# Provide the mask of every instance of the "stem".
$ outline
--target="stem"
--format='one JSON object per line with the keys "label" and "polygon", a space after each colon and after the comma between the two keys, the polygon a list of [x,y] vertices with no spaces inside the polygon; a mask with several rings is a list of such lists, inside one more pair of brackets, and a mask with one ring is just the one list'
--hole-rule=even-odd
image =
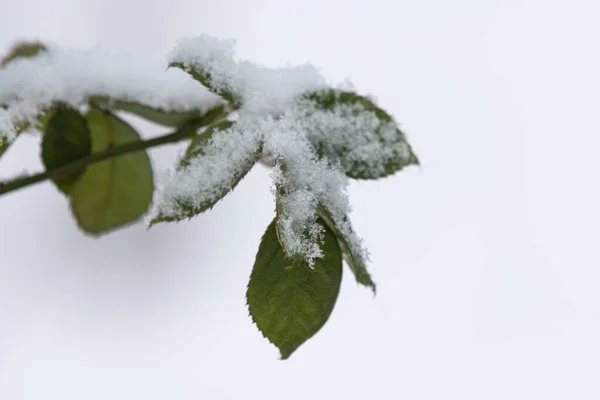
{"label": "stem", "polygon": [[10,192],[54,178],[58,178],[65,175],[69,175],[74,172],[79,171],[83,168],[107,159],[134,152],[170,143],[174,143],[186,139],[191,138],[201,126],[205,125],[205,120],[195,120],[185,124],[175,132],[148,140],[132,142],[116,147],[109,147],[102,151],[94,153],[88,156],[52,170],[25,177],[15,179],[4,182],[0,182],[0,196],[4,195]]}

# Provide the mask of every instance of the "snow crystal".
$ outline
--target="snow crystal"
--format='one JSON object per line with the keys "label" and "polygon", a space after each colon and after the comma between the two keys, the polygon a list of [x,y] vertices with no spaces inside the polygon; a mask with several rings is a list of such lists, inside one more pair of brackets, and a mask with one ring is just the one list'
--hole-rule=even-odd
{"label": "snow crystal", "polygon": [[107,96],[113,99],[136,102],[168,111],[177,111],[206,110],[223,102],[220,98],[195,81],[181,70],[173,69],[165,71],[165,64],[110,53],[98,47],[85,50],[64,49],[53,45],[48,47],[48,51],[31,58],[24,58],[15,60],[0,70],[0,103],[5,109],[0,108],[0,131],[10,137],[14,136],[13,122],[18,121],[30,121],[46,107],[50,106],[54,101],[60,101],[75,106],[82,106],[90,96]]}
{"label": "snow crystal", "polygon": [[215,89],[230,91],[242,98],[244,112],[265,115],[277,115],[283,113],[292,103],[296,97],[304,93],[325,88],[325,80],[314,66],[307,64],[301,66],[276,68],[265,68],[247,61],[239,62],[234,59],[235,51],[235,41],[216,39],[205,35],[199,37],[182,39],[169,56],[169,62],[180,63],[187,67],[208,72],[210,76],[210,80]]}

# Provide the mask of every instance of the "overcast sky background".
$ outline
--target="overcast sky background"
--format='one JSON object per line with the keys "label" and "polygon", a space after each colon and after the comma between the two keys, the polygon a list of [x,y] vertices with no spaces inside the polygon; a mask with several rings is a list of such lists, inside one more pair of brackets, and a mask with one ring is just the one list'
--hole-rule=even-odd
{"label": "overcast sky background", "polygon": [[[318,1],[52,0],[0,0],[0,46],[4,52],[15,39],[39,39],[73,47],[105,46],[116,51],[162,59],[180,37],[207,34],[237,40],[240,57],[271,66],[312,62],[334,83],[350,78],[361,93],[371,94],[401,122],[423,165],[382,181],[352,184],[353,223],[372,253],[371,269],[379,289],[375,299],[346,271],[338,303],[326,327],[284,363],[248,318],[244,295],[259,240],[274,215],[267,168],[258,167],[218,207],[188,223],[159,226],[148,232],[141,224],[95,240],[79,233],[62,196],[47,183],[0,198],[0,398],[4,400],[39,399],[345,399],[596,399],[600,397],[600,290],[598,155],[600,94],[600,3],[594,0],[550,1]],[[0,177],[41,168],[36,138],[21,138],[0,161]],[[172,146],[151,152],[158,167],[166,167],[176,151]],[[135,120],[145,137],[163,130]]]}

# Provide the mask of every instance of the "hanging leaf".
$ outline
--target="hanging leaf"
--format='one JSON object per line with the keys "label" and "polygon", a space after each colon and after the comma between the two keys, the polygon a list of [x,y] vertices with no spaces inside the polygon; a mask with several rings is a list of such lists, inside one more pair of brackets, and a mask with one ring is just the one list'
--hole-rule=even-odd
{"label": "hanging leaf", "polygon": [[228,111],[223,103],[209,110],[195,110],[183,112],[169,111],[139,103],[110,99],[106,97],[95,96],[90,99],[90,103],[95,106],[100,106],[109,107],[113,109],[130,113],[157,124],[165,126],[178,128],[184,125],[187,121],[202,119],[204,127],[209,125],[215,121],[223,118],[227,115]]}
{"label": "hanging leaf", "polygon": [[309,132],[309,138],[320,156],[325,157],[334,163],[340,164],[348,176],[355,179],[376,179],[390,175],[409,165],[418,165],[419,161],[408,142],[405,135],[397,126],[392,117],[367,98],[352,92],[333,90],[326,90],[308,94],[304,96],[312,108],[308,108],[305,115]]}
{"label": "hanging leaf", "polygon": [[196,80],[211,91],[219,95],[226,100],[235,108],[239,108],[241,101],[240,97],[229,90],[221,88],[217,88],[213,83],[213,80],[211,74],[208,69],[195,67],[187,66],[179,62],[173,62],[168,66],[178,68],[186,72]]}
{"label": "hanging leaf", "polygon": [[[59,107],[48,121],[42,140],[41,147],[41,157],[44,165],[47,171],[51,171],[90,155],[92,150],[91,135],[85,119],[78,111],[68,107]],[[64,173],[57,176],[52,179],[55,184],[63,193],[68,194],[76,182],[85,170],[85,166],[80,169],[72,171],[68,174]]]}
{"label": "hanging leaf", "polygon": [[324,257],[316,260],[312,269],[307,263],[291,260],[286,257],[277,237],[275,219],[267,229],[261,241],[247,291],[247,301],[251,317],[264,336],[279,349],[283,360],[287,359],[296,349],[320,330],[329,318],[336,302],[340,287],[342,275],[342,257],[335,237],[326,227],[322,249]]}
{"label": "hanging leaf", "polygon": [[[228,129],[234,126],[234,121],[222,121],[213,125],[192,140],[179,164],[175,179],[184,179],[200,170],[204,176],[200,176],[192,183],[194,187],[189,192],[169,198],[168,211],[163,207],[155,218],[150,222],[150,226],[160,222],[173,222],[191,218],[211,208],[236,187],[252,168],[260,156],[260,146],[259,142],[236,140],[236,138],[242,139],[240,132]],[[217,134],[228,135],[220,138],[219,144],[225,143],[226,147],[212,146]]]}
{"label": "hanging leaf", "polygon": [[[153,191],[153,178],[151,165],[146,151],[142,150],[135,152],[121,155],[90,165],[74,186],[70,193],[72,211],[79,225],[85,232],[97,235],[135,221],[145,213],[152,199]],[[91,109],[86,116],[88,127],[91,133],[93,152],[97,152],[140,140],[138,133],[129,125],[110,113],[96,109]]]}
{"label": "hanging leaf", "polygon": [[[365,257],[358,245],[353,243],[352,239],[343,234],[337,226],[330,212],[324,206],[318,206],[317,211],[319,216],[325,223],[328,227],[335,235],[342,252],[343,257],[351,271],[353,272],[357,282],[371,289],[374,295],[376,292],[376,285],[372,279],[367,269]],[[349,221],[346,220],[347,226],[350,227]]]}

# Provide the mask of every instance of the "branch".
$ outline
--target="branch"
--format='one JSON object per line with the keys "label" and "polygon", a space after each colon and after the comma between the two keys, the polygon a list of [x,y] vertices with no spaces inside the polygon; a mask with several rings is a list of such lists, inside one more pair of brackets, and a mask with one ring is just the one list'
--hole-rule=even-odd
{"label": "branch", "polygon": [[19,189],[42,182],[49,179],[58,178],[79,171],[83,168],[101,161],[122,155],[170,143],[174,143],[186,139],[191,138],[197,131],[201,127],[206,125],[206,120],[202,119],[198,119],[189,122],[185,124],[175,132],[148,140],[128,143],[120,146],[112,147],[107,147],[104,151],[97,152],[78,160],[52,170],[33,175],[15,179],[4,182],[0,182],[0,196]]}

